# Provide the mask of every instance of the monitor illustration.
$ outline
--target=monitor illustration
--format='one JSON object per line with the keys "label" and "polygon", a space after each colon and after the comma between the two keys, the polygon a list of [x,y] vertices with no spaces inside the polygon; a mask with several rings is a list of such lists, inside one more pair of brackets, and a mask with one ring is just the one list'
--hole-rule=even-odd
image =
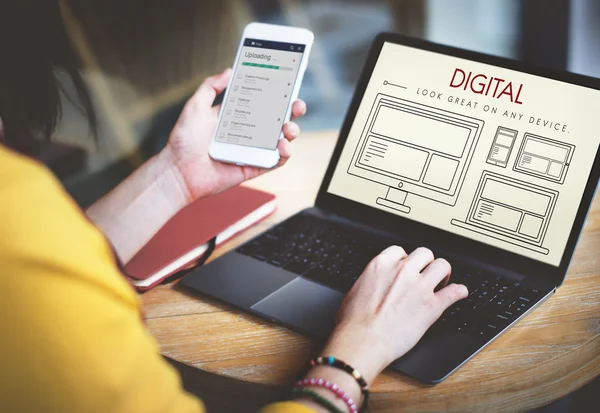
{"label": "monitor illustration", "polygon": [[411,209],[407,202],[408,195],[411,194],[451,206],[455,205],[484,125],[484,121],[463,115],[380,93],[375,100],[348,169],[350,174],[388,187],[376,201],[378,205],[409,214]]}

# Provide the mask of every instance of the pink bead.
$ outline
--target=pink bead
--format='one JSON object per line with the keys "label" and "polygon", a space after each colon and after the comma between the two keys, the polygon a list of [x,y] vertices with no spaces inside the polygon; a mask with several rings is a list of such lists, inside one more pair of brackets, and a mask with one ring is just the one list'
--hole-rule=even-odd
{"label": "pink bead", "polygon": [[295,383],[294,387],[302,387],[315,386],[325,388],[333,392],[336,396],[344,401],[350,413],[358,413],[358,410],[353,400],[338,386],[332,382],[322,379],[309,378],[305,378]]}

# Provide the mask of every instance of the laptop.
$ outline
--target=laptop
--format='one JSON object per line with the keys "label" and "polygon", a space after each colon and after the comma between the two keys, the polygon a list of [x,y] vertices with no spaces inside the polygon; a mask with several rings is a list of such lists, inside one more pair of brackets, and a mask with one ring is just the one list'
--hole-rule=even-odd
{"label": "laptop", "polygon": [[326,338],[334,326],[334,318],[343,299],[370,260],[389,245],[400,245],[408,252],[423,245],[452,264],[451,282],[467,284],[469,296],[448,309],[413,349],[389,367],[425,383],[439,383],[548,298],[562,285],[600,176],[600,135],[597,128],[597,111],[600,106],[600,80],[536,67],[522,63],[390,34],[382,34],[375,38],[314,205],[300,212],[216,260],[190,273],[181,281],[186,288],[316,338]]}

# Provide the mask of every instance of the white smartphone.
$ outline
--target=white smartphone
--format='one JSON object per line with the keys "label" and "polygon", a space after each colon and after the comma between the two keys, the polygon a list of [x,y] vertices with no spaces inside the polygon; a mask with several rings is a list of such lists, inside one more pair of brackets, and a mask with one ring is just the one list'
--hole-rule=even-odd
{"label": "white smartphone", "polygon": [[292,104],[297,98],[301,83],[308,64],[309,55],[314,38],[313,33],[306,29],[257,23],[251,23],[245,28],[234,64],[232,78],[227,88],[221,108],[217,127],[211,143],[209,153],[212,159],[223,162],[267,168],[275,167],[279,161],[278,142],[283,136],[282,127],[290,119]]}

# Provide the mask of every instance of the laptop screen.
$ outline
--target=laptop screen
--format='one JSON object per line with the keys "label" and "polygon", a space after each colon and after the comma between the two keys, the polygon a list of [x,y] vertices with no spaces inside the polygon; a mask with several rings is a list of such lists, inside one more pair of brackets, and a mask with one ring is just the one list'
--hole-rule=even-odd
{"label": "laptop screen", "polygon": [[600,106],[600,91],[495,66],[391,43],[385,43],[373,71],[328,189],[330,193],[534,259],[555,266],[560,264],[600,142],[596,114]]}

